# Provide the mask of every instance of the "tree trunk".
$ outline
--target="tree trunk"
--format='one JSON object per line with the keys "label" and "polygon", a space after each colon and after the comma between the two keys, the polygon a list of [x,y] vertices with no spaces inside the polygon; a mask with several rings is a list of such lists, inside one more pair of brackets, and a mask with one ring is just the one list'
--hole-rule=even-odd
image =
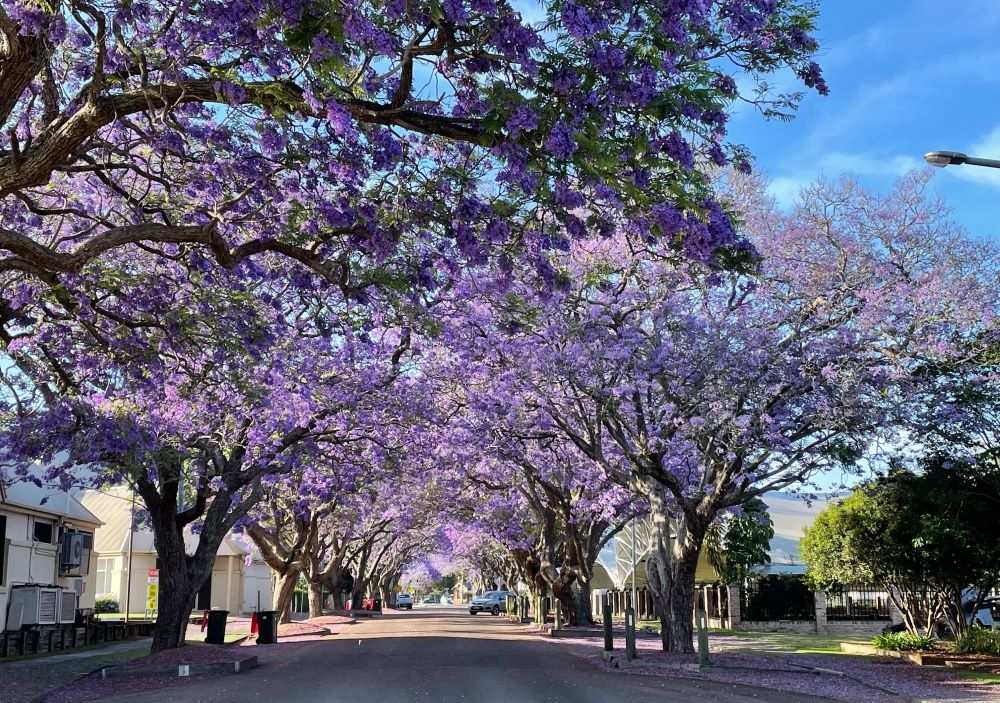
{"label": "tree trunk", "polygon": [[322,583],[314,581],[310,581],[308,585],[309,618],[320,617],[323,615],[322,590]]}
{"label": "tree trunk", "polygon": [[591,587],[589,581],[583,578],[578,574],[576,585],[575,601],[576,605],[575,615],[572,619],[574,624],[583,625],[590,625],[594,624],[592,606]]}
{"label": "tree trunk", "polygon": [[273,597],[273,608],[278,614],[278,623],[284,623],[291,622],[291,611],[295,589],[298,582],[299,574],[298,569],[288,569],[284,575],[275,575],[275,585]]}
{"label": "tree trunk", "polygon": [[197,590],[184,587],[183,585],[173,588],[167,586],[165,579],[161,578],[157,615],[151,647],[151,653],[181,646],[184,642],[189,618],[194,606],[194,601]]}
{"label": "tree trunk", "polygon": [[338,590],[340,589],[335,589],[332,595],[332,605],[334,610],[344,610],[345,608],[344,597],[343,593]]}
{"label": "tree trunk", "polygon": [[383,600],[383,604],[387,605],[391,603],[395,606],[395,591],[393,587],[398,582],[398,578],[395,573],[389,573],[380,579],[379,587],[380,591],[380,596]]}
{"label": "tree trunk", "polygon": [[549,583],[552,593],[556,600],[553,607],[560,607],[566,615],[568,624],[573,625],[581,624],[576,621],[577,613],[577,595],[574,591],[573,586],[576,580],[576,574],[570,569],[564,568],[557,574],[553,568],[550,574],[547,569],[543,569]]}
{"label": "tree trunk", "polygon": [[666,624],[670,631],[669,635],[670,651],[679,652],[694,652],[693,616],[695,595],[695,575],[702,541],[689,531],[681,529],[674,547],[672,572],[666,595],[667,615]]}
{"label": "tree trunk", "polygon": [[355,580],[353,588],[351,593],[352,607],[356,608],[360,607],[360,601],[365,597],[366,583],[364,579],[359,576]]}
{"label": "tree trunk", "polygon": [[662,489],[658,483],[652,482],[647,491],[650,509],[651,528],[649,532],[646,563],[647,587],[653,602],[654,609],[660,619],[662,647],[664,651],[673,651],[669,624],[669,596],[668,591],[671,580],[671,565],[672,559],[670,533],[671,529],[671,517],[666,503],[663,499]]}
{"label": "tree trunk", "polygon": [[151,647],[152,653],[184,645],[189,617],[194,607],[197,593],[210,576],[215,555],[224,535],[201,534],[200,539],[205,542],[200,545],[194,558],[186,554],[182,528],[178,528],[172,510],[166,516],[151,514],[154,536],[154,542],[160,566],[160,575],[157,617]]}

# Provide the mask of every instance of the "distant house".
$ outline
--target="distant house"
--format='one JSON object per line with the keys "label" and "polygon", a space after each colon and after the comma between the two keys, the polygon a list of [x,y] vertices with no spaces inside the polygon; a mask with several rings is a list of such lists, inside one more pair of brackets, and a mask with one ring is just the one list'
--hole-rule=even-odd
{"label": "distant house", "polygon": [[454,603],[457,604],[462,604],[466,603],[471,599],[472,593],[472,588],[470,584],[460,581],[452,587],[451,595]]}
{"label": "distant house", "polygon": [[86,508],[74,497],[56,488],[42,488],[29,481],[0,481],[0,632],[6,626],[7,604],[11,587],[27,583],[58,586],[78,593],[78,608],[89,608],[94,606],[97,557],[92,549],[95,532],[102,525],[101,520]]}
{"label": "distant house", "polygon": [[[594,574],[590,585],[593,590],[612,589],[630,589],[633,583],[633,573],[636,588],[641,589],[647,587],[646,566],[650,526],[648,519],[636,520],[635,556],[633,559],[631,532],[631,524],[627,526],[608,542],[602,550],[594,567]],[[697,583],[714,583],[718,578],[716,571],[708,562],[704,551],[699,557],[695,577]]]}
{"label": "distant house", "polygon": [[[115,600],[123,612],[127,606],[133,612],[143,612],[146,606],[147,578],[150,569],[158,568],[152,531],[140,528],[132,531],[132,493],[127,487],[116,487],[102,491],[86,490],[79,495],[81,503],[105,522],[95,535],[94,549],[96,554],[95,585],[99,597]],[[249,613],[259,609],[270,610],[272,594],[272,573],[257,551],[231,535],[226,537],[218,549],[211,576],[196,597],[195,610],[222,609],[235,613]],[[190,555],[197,547],[199,536],[189,532],[184,535],[187,550]],[[129,556],[131,552],[131,579],[129,575]]]}
{"label": "distant house", "polygon": [[[774,525],[774,533],[769,546],[770,564],[758,566],[754,571],[764,573],[802,574],[806,571],[799,552],[799,545],[803,532],[828,505],[827,501],[819,500],[808,503],[801,498],[787,493],[773,492],[762,496]],[[630,527],[626,527],[607,543],[600,555],[591,584],[592,589],[630,588],[632,582],[632,556]],[[646,520],[638,520],[637,524],[635,581],[638,588],[646,586],[645,562],[648,551],[648,538],[649,528]],[[700,555],[695,577],[697,582],[708,584],[716,582],[719,578],[703,551]]]}

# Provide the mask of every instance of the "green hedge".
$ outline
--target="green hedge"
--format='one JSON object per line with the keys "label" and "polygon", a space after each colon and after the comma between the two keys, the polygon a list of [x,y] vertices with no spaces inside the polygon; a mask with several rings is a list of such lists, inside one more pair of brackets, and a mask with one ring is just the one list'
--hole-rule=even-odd
{"label": "green hedge", "polygon": [[993,630],[974,626],[955,641],[955,652],[962,654],[983,654],[1000,656],[1000,630]]}
{"label": "green hedge", "polygon": [[120,610],[118,602],[112,599],[100,599],[95,601],[95,605],[94,610],[95,614],[114,613],[119,613]]}
{"label": "green hedge", "polygon": [[934,638],[917,635],[906,632],[895,632],[878,635],[873,640],[873,644],[877,649],[900,651],[927,651],[934,648]]}

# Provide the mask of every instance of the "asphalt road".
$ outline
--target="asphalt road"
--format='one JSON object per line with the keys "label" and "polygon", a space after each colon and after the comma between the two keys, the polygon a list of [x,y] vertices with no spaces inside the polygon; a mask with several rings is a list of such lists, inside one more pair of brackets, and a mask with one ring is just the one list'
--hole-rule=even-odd
{"label": "asphalt road", "polygon": [[815,698],[738,686],[603,671],[553,645],[542,641],[502,617],[470,616],[462,607],[418,607],[414,610],[352,625],[337,638],[287,650],[296,653],[239,675],[212,677],[183,686],[112,699],[119,703],[215,702],[266,703],[380,703],[409,702],[530,703],[534,702],[605,703],[624,700],[630,703],[700,702],[723,703],[798,703]]}

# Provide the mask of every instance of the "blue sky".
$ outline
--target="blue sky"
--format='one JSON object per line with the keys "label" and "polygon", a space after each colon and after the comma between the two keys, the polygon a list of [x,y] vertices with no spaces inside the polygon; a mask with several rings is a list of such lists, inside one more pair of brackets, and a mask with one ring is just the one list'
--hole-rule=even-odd
{"label": "blue sky", "polygon": [[[886,191],[900,174],[923,165],[922,154],[935,148],[962,151],[980,156],[1000,158],[1000,4],[1000,0],[820,0],[819,39],[823,48],[819,58],[832,92],[826,98],[810,92],[793,122],[766,121],[752,109],[741,109],[731,123],[730,139],[747,144],[755,154],[757,167],[771,178],[773,194],[785,205],[793,201],[800,187],[820,175],[854,174],[870,187]],[[1000,239],[1000,170],[963,166],[938,170],[933,186],[954,209],[954,218],[977,237]]]}

